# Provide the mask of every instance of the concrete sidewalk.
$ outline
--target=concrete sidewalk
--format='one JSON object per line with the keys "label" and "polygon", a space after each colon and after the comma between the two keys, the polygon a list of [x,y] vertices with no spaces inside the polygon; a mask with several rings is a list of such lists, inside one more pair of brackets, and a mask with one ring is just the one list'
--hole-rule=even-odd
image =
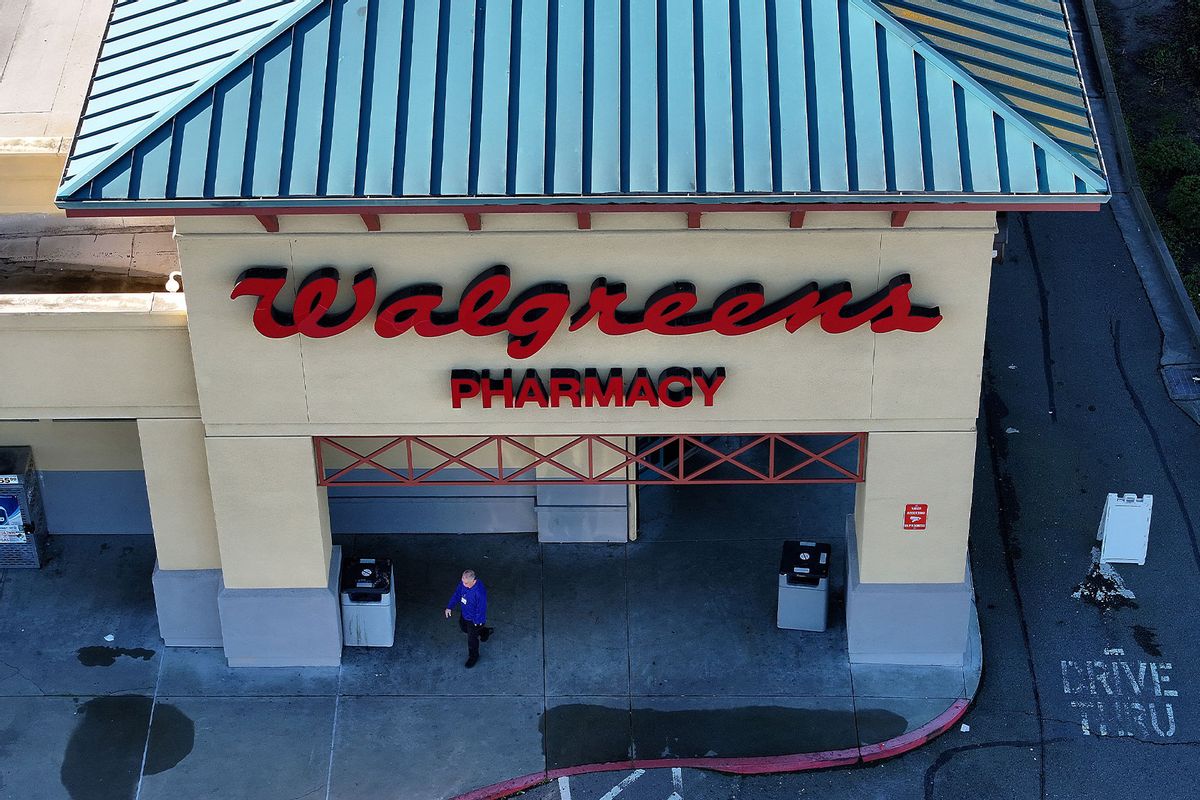
{"label": "concrete sidewalk", "polygon": [[[978,670],[849,665],[841,602],[836,600],[826,633],[782,631],[775,628],[775,577],[783,538],[815,538],[833,541],[838,569],[844,564],[843,522],[853,500],[853,487],[741,487],[657,487],[642,492],[641,539],[624,545],[539,545],[534,535],[341,536],[344,553],[394,558],[398,588],[397,644],[391,649],[347,648],[341,669],[227,669],[220,650],[163,648],[157,636],[149,578],[153,560],[152,541],[141,537],[58,537],[45,570],[0,572],[0,796],[95,798],[442,798],[546,770],[629,760],[762,757],[858,748],[914,731],[974,692]],[[493,635],[474,670],[464,670],[465,638],[441,613],[462,568],[470,566],[487,583]],[[840,599],[845,575],[838,575],[833,596]]]}

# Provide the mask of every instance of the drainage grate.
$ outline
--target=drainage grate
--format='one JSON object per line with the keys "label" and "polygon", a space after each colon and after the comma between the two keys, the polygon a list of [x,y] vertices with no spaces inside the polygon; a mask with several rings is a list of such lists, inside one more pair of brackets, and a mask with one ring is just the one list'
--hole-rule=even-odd
{"label": "drainage grate", "polygon": [[1200,365],[1173,365],[1162,367],[1162,373],[1170,398],[1175,401],[1183,401],[1200,400]]}

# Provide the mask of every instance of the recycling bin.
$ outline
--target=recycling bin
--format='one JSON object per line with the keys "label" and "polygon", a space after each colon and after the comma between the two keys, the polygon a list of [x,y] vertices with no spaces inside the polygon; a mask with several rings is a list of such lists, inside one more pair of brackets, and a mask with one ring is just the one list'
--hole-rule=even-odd
{"label": "recycling bin", "polygon": [[812,631],[825,631],[827,627],[831,545],[823,542],[803,541],[784,541],[778,577],[777,627],[781,629]]}
{"label": "recycling bin", "polygon": [[0,568],[37,568],[41,566],[47,528],[37,471],[31,448],[26,446],[0,447]]}
{"label": "recycling bin", "polygon": [[351,558],[344,561],[340,588],[343,640],[344,646],[391,647],[394,643],[396,612],[394,570],[390,559],[364,558]]}

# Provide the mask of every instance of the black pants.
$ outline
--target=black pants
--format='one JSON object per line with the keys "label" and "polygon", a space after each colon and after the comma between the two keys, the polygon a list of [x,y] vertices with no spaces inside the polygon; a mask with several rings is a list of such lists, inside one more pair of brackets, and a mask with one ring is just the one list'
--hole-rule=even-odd
{"label": "black pants", "polygon": [[460,629],[467,634],[468,640],[468,652],[469,656],[478,658],[479,648],[480,634],[484,629],[484,625],[471,622],[460,615],[459,620]]}

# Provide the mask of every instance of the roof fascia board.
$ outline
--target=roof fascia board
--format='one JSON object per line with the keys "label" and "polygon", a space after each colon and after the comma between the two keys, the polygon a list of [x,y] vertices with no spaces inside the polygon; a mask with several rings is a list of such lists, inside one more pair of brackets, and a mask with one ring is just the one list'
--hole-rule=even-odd
{"label": "roof fascia board", "polygon": [[138,144],[207,91],[211,90],[216,83],[251,58],[260,50],[280,35],[292,27],[310,12],[327,0],[299,0],[293,10],[248,43],[240,50],[222,62],[211,72],[141,125],[137,126],[124,141],[112,148],[107,155],[59,187],[57,198],[60,207],[65,207],[63,201],[81,189],[120,159],[126,156]]}
{"label": "roof fascia board", "polygon": [[374,198],[356,202],[351,198],[299,202],[262,200],[214,204],[206,201],[145,202],[91,201],[62,204],[69,217],[143,215],[148,216],[290,214],[404,214],[636,212],[691,211],[788,211],[803,207],[813,211],[910,209],[915,210],[1022,210],[1079,207],[1098,209],[1110,197],[1086,194],[1056,195],[996,195],[954,194],[946,195],[886,196],[838,195],[809,198],[788,196],[768,197],[723,196],[700,199],[675,197],[551,198],[489,198],[484,202],[474,198],[465,203],[439,202],[440,198],[421,198],[418,202],[382,204]]}
{"label": "roof fascia board", "polygon": [[850,0],[891,32],[899,37],[926,59],[952,75],[957,82],[981,100],[1006,114],[1005,120],[1015,124],[1045,150],[1054,154],[1073,165],[1077,173],[1091,180],[1096,186],[1108,187],[1108,181],[1090,166],[1080,160],[1003,100],[981,85],[975,77],[916,34],[872,0]]}

